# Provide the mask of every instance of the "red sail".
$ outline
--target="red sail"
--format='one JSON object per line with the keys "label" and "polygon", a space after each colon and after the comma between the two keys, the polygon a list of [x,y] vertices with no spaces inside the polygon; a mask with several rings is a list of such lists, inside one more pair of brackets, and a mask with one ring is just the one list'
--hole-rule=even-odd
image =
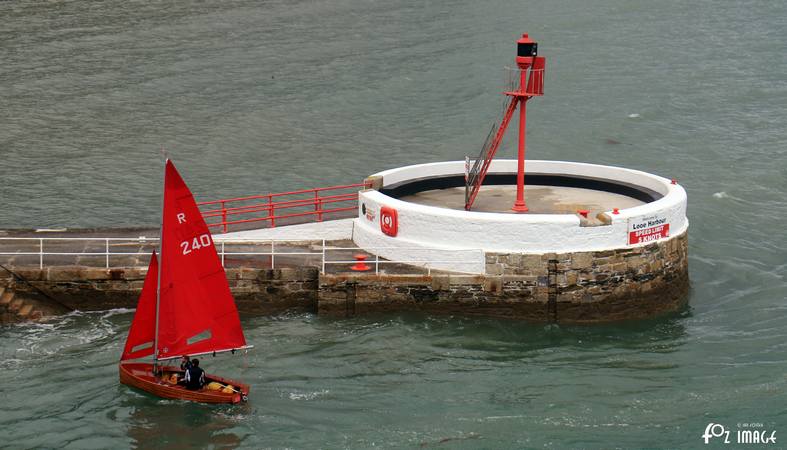
{"label": "red sail", "polygon": [[166,166],[162,229],[162,263],[159,308],[158,358],[166,358],[189,354],[201,353],[244,347],[245,342],[237,310],[211,236],[191,193],[172,163],[168,160]]}
{"label": "red sail", "polygon": [[151,258],[141,294],[139,298],[137,308],[129,332],[121,359],[120,361],[145,357],[153,354],[155,327],[156,294],[158,273],[158,264],[155,251]]}

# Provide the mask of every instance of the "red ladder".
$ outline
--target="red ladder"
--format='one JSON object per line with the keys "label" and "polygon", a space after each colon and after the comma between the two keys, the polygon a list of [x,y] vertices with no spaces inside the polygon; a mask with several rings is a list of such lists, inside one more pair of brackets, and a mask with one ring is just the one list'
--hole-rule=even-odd
{"label": "red ladder", "polygon": [[[471,172],[468,176],[465,210],[470,210],[483,182],[491,163],[502,140],[508,125],[515,111],[520,100],[520,97],[511,96],[510,98],[500,125],[490,145],[484,147]],[[483,161],[479,168],[478,163],[483,157]]]}

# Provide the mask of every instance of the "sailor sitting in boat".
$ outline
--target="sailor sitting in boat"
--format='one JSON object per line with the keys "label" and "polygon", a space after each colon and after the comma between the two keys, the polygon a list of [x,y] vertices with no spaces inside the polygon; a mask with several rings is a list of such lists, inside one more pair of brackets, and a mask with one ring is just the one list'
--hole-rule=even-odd
{"label": "sailor sitting in boat", "polygon": [[198,390],[202,388],[205,384],[205,379],[204,372],[199,366],[199,360],[195,358],[191,360],[191,366],[186,369],[184,378],[183,383],[187,389],[192,390]]}
{"label": "sailor sitting in boat", "polygon": [[182,358],[180,366],[181,370],[185,371],[191,367],[192,363],[188,355],[183,355]]}

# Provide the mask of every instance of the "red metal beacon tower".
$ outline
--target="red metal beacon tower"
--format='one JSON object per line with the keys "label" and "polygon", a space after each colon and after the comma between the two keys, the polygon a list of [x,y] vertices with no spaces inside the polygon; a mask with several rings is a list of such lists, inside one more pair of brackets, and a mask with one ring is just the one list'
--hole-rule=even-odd
{"label": "red metal beacon tower", "polygon": [[468,168],[465,209],[470,210],[481,186],[494,156],[501,142],[507,127],[517,107],[520,107],[520,115],[518,149],[517,188],[516,200],[511,210],[517,212],[524,212],[528,211],[524,198],[524,175],[526,139],[526,104],[530,98],[543,95],[543,89],[545,65],[545,57],[537,55],[537,48],[538,44],[525,33],[517,42],[517,53],[516,62],[518,67],[509,83],[508,88],[503,94],[510,97],[503,118],[497,131],[494,135],[490,134],[472,168]]}
{"label": "red metal beacon tower", "polygon": [[517,53],[516,62],[520,70],[520,76],[519,91],[504,93],[519,99],[520,116],[518,150],[517,189],[517,196],[512,210],[518,212],[528,211],[524,198],[524,168],[526,133],[526,108],[527,102],[531,97],[543,95],[543,77],[545,65],[545,58],[537,56],[537,44],[525,33],[517,42]]}

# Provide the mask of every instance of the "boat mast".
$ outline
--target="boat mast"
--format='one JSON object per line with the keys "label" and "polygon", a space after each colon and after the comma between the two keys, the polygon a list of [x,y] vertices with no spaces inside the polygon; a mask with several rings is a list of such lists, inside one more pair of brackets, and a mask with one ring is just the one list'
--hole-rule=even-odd
{"label": "boat mast", "polygon": [[164,177],[161,201],[161,215],[159,235],[158,263],[157,268],[156,300],[155,317],[154,344],[154,375],[156,375],[157,369],[159,351],[158,346],[159,317],[160,315],[160,298],[161,276],[163,257],[163,235],[164,213],[164,198],[166,190],[166,167],[169,160],[165,154],[165,166]]}

